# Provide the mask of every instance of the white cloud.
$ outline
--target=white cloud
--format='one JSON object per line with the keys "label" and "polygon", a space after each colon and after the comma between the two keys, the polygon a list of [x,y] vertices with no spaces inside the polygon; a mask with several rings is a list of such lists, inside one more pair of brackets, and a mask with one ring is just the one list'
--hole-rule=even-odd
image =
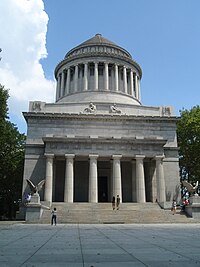
{"label": "white cloud", "polygon": [[42,0],[0,0],[0,7],[1,12],[0,21],[0,37],[0,48],[2,48],[0,66],[0,83],[9,89],[10,98],[9,101],[9,113],[11,117],[15,114],[15,118],[17,117],[22,121],[21,111],[27,111],[29,101],[38,100],[49,102],[53,102],[55,97],[55,84],[53,80],[46,80],[43,69],[40,63],[40,59],[47,57],[46,42],[46,37],[48,20],[48,16],[44,10],[44,4]]}

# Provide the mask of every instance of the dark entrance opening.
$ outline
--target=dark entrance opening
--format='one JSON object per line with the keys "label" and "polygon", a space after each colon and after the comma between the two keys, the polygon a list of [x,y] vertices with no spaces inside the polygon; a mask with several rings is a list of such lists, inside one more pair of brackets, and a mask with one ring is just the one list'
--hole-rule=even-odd
{"label": "dark entrance opening", "polygon": [[56,163],[55,180],[55,190],[53,200],[55,202],[63,202],[64,200],[64,192],[65,174],[65,161],[59,160],[57,160]]}
{"label": "dark entrance opening", "polygon": [[98,202],[108,202],[108,181],[107,176],[102,176],[98,177]]}

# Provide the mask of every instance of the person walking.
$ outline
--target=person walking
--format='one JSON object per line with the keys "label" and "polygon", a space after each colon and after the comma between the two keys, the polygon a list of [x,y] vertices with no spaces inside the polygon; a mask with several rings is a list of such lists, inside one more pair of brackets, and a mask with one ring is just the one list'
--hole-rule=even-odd
{"label": "person walking", "polygon": [[115,209],[115,196],[113,196],[112,199],[112,207],[114,211]]}
{"label": "person walking", "polygon": [[56,227],[56,214],[57,212],[55,207],[52,211],[52,214],[51,225],[55,224]]}
{"label": "person walking", "polygon": [[177,204],[175,198],[172,203],[172,213],[173,215],[176,214],[176,206]]}
{"label": "person walking", "polygon": [[117,197],[116,204],[117,210],[119,210],[120,200],[120,198],[118,194]]}

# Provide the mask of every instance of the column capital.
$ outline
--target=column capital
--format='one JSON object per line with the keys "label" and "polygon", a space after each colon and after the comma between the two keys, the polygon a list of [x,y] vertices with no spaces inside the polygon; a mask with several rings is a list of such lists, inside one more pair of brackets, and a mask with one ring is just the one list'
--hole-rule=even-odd
{"label": "column capital", "polygon": [[156,160],[162,160],[166,157],[163,155],[157,155],[153,158]]}
{"label": "column capital", "polygon": [[54,154],[46,153],[43,155],[48,158],[54,158],[55,155]]}
{"label": "column capital", "polygon": [[89,154],[89,158],[92,159],[96,159],[100,156],[97,154]]}
{"label": "column capital", "polygon": [[72,160],[75,156],[75,154],[65,154],[65,158],[72,158]]}
{"label": "column capital", "polygon": [[136,160],[139,159],[143,160],[145,157],[145,155],[136,155],[135,158]]}
{"label": "column capital", "polygon": [[121,159],[122,157],[122,155],[112,155],[112,159]]}

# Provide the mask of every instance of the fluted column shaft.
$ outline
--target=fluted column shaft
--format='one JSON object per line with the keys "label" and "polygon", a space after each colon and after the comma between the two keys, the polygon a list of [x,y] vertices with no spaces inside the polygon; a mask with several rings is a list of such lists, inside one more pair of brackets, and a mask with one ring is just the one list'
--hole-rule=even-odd
{"label": "fluted column shaft", "polygon": [[115,90],[118,91],[119,90],[118,86],[119,88],[118,83],[119,85],[119,79],[118,75],[119,77],[118,72],[118,66],[119,65],[115,64]]}
{"label": "fluted column shaft", "polygon": [[113,160],[113,196],[115,196],[115,198],[118,194],[122,203],[122,193],[121,176],[121,164],[120,160],[122,156],[120,155],[114,155],[112,156]]}
{"label": "fluted column shaft", "polygon": [[155,157],[156,161],[156,171],[157,187],[157,201],[160,203],[162,203],[166,201],[165,183],[164,175],[163,164],[163,158],[165,157],[161,156],[157,156]]}
{"label": "fluted column shaft", "polygon": [[88,90],[88,63],[85,63],[84,66],[84,90]]}
{"label": "fluted column shaft", "polygon": [[98,201],[98,182],[97,165],[97,161],[98,155],[89,155],[90,162],[89,169],[89,202],[93,203],[97,203]]}
{"label": "fluted column shaft", "polygon": [[74,195],[74,156],[76,155],[72,154],[65,154],[66,162],[65,180],[64,198],[64,202],[71,203],[73,203]]}
{"label": "fluted column shaft", "polygon": [[95,63],[94,77],[94,90],[98,90],[98,63]]}
{"label": "fluted column shaft", "polygon": [[104,84],[105,90],[108,90],[109,88],[109,80],[108,67],[108,63],[105,63],[105,71],[104,80]]}
{"label": "fluted column shaft", "polygon": [[52,154],[45,154],[46,158],[46,174],[45,185],[44,200],[47,201],[52,202],[53,180],[53,161],[54,155]]}
{"label": "fluted column shaft", "polygon": [[125,65],[123,68],[123,75],[124,87],[124,91],[127,95],[127,71]]}
{"label": "fluted column shaft", "polygon": [[136,158],[136,190],[137,202],[140,203],[145,203],[146,201],[145,185],[144,170],[143,160],[145,156],[143,155],[137,155]]}
{"label": "fluted column shaft", "polygon": [[76,65],[75,68],[74,82],[74,92],[77,92],[78,90],[78,65]]}

